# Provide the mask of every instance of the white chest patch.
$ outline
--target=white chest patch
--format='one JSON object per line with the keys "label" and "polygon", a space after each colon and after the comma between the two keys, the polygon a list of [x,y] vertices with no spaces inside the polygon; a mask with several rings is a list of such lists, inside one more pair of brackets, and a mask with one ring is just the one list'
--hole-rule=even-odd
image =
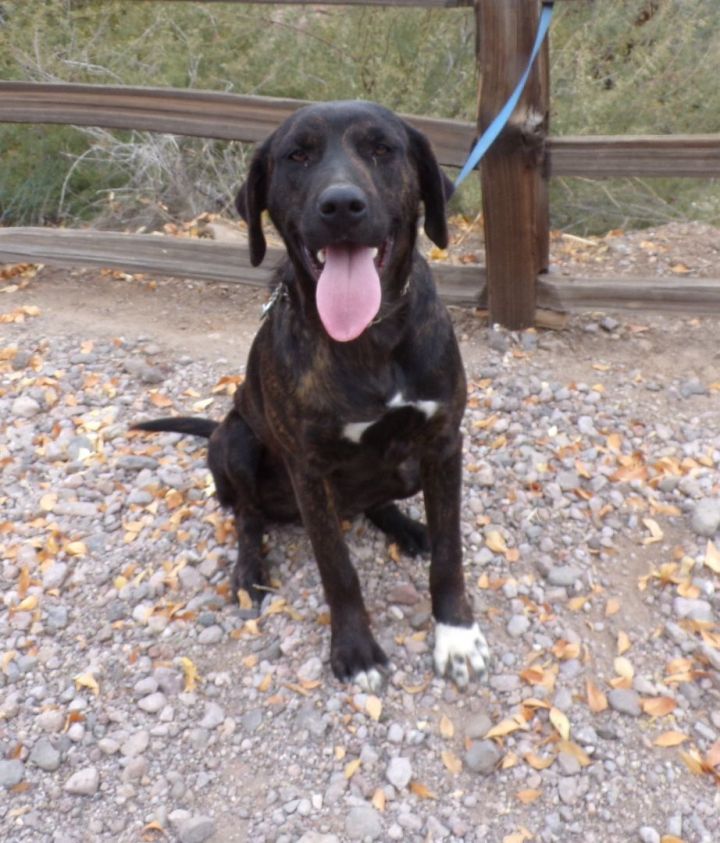
{"label": "white chest patch", "polygon": [[[430,419],[437,411],[440,405],[438,401],[430,400],[406,401],[401,392],[399,392],[386,403],[387,408],[391,410],[407,407],[413,407],[422,413],[426,419]],[[360,443],[362,436],[366,430],[381,420],[382,417],[369,422],[351,422],[346,424],[343,428],[342,437],[354,443]]]}

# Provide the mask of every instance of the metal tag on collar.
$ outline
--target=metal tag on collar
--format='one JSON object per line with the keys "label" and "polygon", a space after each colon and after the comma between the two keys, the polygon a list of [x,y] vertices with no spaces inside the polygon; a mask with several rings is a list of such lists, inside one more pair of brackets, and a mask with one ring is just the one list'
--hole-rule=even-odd
{"label": "metal tag on collar", "polygon": [[284,296],[286,291],[285,290],[284,284],[278,284],[274,289],[269,299],[261,307],[261,319],[264,319],[269,313],[278,300]]}

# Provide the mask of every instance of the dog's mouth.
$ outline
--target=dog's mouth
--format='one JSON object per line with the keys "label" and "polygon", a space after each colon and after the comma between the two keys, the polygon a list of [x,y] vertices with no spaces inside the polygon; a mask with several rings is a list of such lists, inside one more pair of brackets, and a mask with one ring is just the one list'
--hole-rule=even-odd
{"label": "dog's mouth", "polygon": [[382,297],[380,274],[386,265],[392,249],[392,240],[388,238],[376,247],[347,243],[332,244],[313,252],[303,245],[306,261],[316,281],[316,303],[323,326],[331,338],[339,342],[346,342],[356,339],[374,320],[380,308]]}

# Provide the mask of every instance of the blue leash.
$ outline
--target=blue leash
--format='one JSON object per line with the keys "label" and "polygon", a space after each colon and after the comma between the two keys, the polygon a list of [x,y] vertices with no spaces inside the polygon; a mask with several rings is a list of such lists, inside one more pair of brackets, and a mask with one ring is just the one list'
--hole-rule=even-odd
{"label": "blue leash", "polygon": [[477,165],[504,128],[515,109],[526,85],[533,65],[548,31],[551,22],[553,11],[553,2],[544,2],[540,18],[537,34],[527,66],[515,89],[503,108],[477,142],[466,162],[455,181],[455,189],[459,186]]}

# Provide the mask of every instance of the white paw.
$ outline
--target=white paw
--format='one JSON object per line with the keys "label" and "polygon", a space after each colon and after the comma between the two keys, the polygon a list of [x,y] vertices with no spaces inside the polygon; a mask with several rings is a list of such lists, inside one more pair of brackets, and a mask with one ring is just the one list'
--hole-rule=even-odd
{"label": "white paw", "polygon": [[461,688],[467,687],[470,677],[469,666],[475,674],[483,674],[488,668],[490,656],[489,647],[477,623],[469,627],[455,626],[437,622],[435,636],[434,662],[437,674],[443,676],[449,671],[451,678]]}
{"label": "white paw", "polygon": [[376,692],[381,690],[384,684],[384,678],[382,673],[374,667],[369,670],[359,672],[352,677],[352,683],[356,684],[364,691]]}

